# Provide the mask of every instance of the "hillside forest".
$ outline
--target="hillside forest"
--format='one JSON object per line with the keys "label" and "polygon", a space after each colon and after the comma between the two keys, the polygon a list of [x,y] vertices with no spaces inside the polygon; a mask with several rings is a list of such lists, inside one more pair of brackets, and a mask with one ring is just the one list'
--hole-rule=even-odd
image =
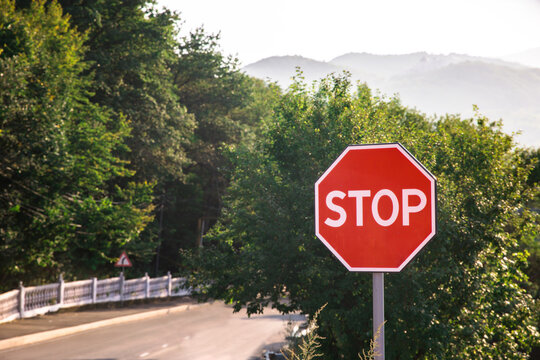
{"label": "hillside forest", "polygon": [[221,299],[252,315],[271,305],[283,312],[301,311],[311,317],[326,304],[318,317],[321,353],[325,359],[352,359],[369,346],[371,334],[371,275],[348,272],[314,235],[313,184],[348,144],[400,142],[438,178],[438,234],[402,272],[386,277],[387,359],[522,359],[539,355],[539,262],[540,149],[522,147],[502,129],[502,121],[490,121],[478,108],[472,118],[456,115],[430,116],[402,104],[399,98],[378,96],[362,82],[353,82],[346,73],[337,73],[307,84],[300,69],[288,89],[244,74],[235,58],[221,53],[218,34],[208,34],[203,28],[183,30],[181,14],[158,8],[155,2],[144,0],[0,0],[0,292],[16,288],[21,280],[26,286],[54,282],[61,273],[66,280],[118,276],[114,263],[122,251],[126,251],[134,265],[127,276],[178,274],[188,277],[191,286],[199,286],[201,299]]}

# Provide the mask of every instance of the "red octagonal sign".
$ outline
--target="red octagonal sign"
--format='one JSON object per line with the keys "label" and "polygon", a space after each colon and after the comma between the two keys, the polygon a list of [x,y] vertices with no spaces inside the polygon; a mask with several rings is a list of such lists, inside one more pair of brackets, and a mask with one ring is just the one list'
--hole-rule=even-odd
{"label": "red octagonal sign", "polygon": [[387,272],[397,272],[403,269],[436,233],[436,178],[399,143],[389,144],[361,145],[349,146],[345,150],[315,184],[315,209],[316,235],[350,271]]}

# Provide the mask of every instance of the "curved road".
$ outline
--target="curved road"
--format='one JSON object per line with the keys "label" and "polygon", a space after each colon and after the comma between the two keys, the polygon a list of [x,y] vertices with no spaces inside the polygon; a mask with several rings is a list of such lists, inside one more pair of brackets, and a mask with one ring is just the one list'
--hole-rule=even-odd
{"label": "curved road", "polygon": [[255,315],[248,319],[244,312],[233,314],[232,308],[220,302],[210,304],[203,304],[186,311],[134,322],[110,326],[11,350],[0,351],[0,359],[11,360],[35,359],[46,360],[71,359],[88,360],[113,360],[136,359],[173,360],[260,359],[263,349],[277,350],[284,339],[288,320],[301,321],[303,317],[296,315],[279,315],[275,310],[267,309],[263,315]]}

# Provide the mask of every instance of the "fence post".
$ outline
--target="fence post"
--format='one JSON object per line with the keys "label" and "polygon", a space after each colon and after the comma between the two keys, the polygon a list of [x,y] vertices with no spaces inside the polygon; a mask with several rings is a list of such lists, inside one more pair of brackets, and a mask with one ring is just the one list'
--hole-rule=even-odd
{"label": "fence post", "polygon": [[147,272],[146,274],[145,272],[145,298],[149,298],[150,296],[150,279]]}
{"label": "fence post", "polygon": [[25,300],[25,289],[21,280],[19,283],[19,307],[19,313],[21,320],[24,316]]}
{"label": "fence post", "polygon": [[94,277],[92,279],[92,302],[94,305],[97,301],[97,279],[98,278]]}
{"label": "fence post", "polygon": [[64,281],[63,276],[61,273],[59,276],[59,283],[57,299],[58,301],[58,305],[62,306],[64,302],[64,295],[65,285]]}
{"label": "fence post", "polygon": [[172,277],[170,271],[168,271],[167,274],[168,278],[167,291],[168,298],[169,297],[172,295]]}
{"label": "fence post", "polygon": [[124,294],[124,275],[123,270],[120,274],[119,280],[119,286],[120,300],[123,300]]}

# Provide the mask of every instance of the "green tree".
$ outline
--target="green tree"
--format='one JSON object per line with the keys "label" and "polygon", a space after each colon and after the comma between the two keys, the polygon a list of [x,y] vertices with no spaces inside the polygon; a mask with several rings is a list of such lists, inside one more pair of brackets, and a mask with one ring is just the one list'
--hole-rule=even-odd
{"label": "green tree", "polygon": [[[198,230],[205,232],[215,222],[221,211],[225,190],[229,183],[233,165],[227,155],[239,145],[250,147],[254,145],[262,129],[271,117],[273,105],[279,97],[280,91],[276,85],[267,85],[256,79],[244,78],[247,95],[239,105],[218,116],[213,120],[205,120],[210,122],[214,121],[219,124],[204,124],[209,133],[214,132],[216,136],[202,137],[196,136],[194,143],[188,147],[193,163],[186,168],[187,182],[171,184],[165,199],[165,208],[163,224],[161,256],[163,260],[160,264],[162,269],[176,269],[183,266],[178,256],[179,250],[193,248],[199,235]],[[204,218],[204,229],[199,228],[202,224]]]}
{"label": "green tree", "polygon": [[73,24],[81,31],[87,32],[85,60],[92,66],[86,71],[95,74],[92,101],[99,103],[126,117],[132,129],[131,136],[127,141],[130,151],[125,155],[130,163],[130,168],[136,172],[136,178],[145,181],[160,181],[171,178],[181,178],[184,165],[189,162],[184,147],[189,142],[194,126],[193,119],[178,101],[172,82],[171,67],[177,58],[176,49],[178,30],[175,25],[179,18],[167,10],[159,12],[152,6],[153,2],[145,0],[117,0],[113,1],[95,0],[63,0],[59,2],[72,17]]}
{"label": "green tree", "polygon": [[189,146],[189,154],[194,163],[187,170],[196,178],[203,197],[201,205],[202,212],[198,211],[199,215],[216,218],[219,212],[221,196],[228,182],[223,169],[229,167],[227,160],[223,155],[223,147],[239,143],[243,134],[255,125],[238,116],[237,111],[246,105],[250,98],[254,81],[239,71],[237,61],[231,58],[227,58],[218,50],[218,35],[208,35],[201,29],[197,29],[182,41],[179,47],[180,56],[173,69],[176,91],[182,104],[194,115],[197,123],[193,141]]}
{"label": "green tree", "polygon": [[[178,15],[166,10],[160,11],[156,10],[154,1],[140,0],[61,0],[60,2],[78,29],[87,33],[85,60],[91,65],[87,72],[95,74],[92,101],[109,108],[119,117],[125,117],[131,128],[131,135],[126,141],[127,149],[117,154],[128,162],[128,168],[135,172],[135,180],[154,184],[154,220],[140,236],[141,240],[155,246],[151,252],[132,249],[132,259],[134,263],[134,273],[142,274],[150,269],[164,231],[160,231],[160,224],[167,223],[171,201],[177,192],[175,187],[186,183],[185,167],[192,163],[185,148],[193,141],[193,132],[196,126],[194,116],[188,113],[176,94],[172,69],[178,58]],[[125,185],[125,179],[118,178],[115,184]],[[179,214],[170,214],[174,220]]]}
{"label": "green tree", "polygon": [[[113,118],[111,111],[89,102],[91,79],[83,74],[87,67],[83,59],[84,37],[74,30],[56,2],[34,1],[26,8],[17,11],[13,0],[0,0],[0,163],[0,283],[3,289],[15,286],[18,280],[33,283],[53,280],[62,270],[71,278],[111,273],[114,258],[125,245],[135,240],[150,220],[152,186],[145,184],[138,184],[129,181],[133,174],[115,154],[123,150],[130,130],[125,118]],[[113,186],[116,178],[128,179],[123,186]]]}
{"label": "green tree", "polygon": [[[162,269],[177,268],[181,265],[177,256],[180,249],[191,248],[196,245],[197,231],[203,231],[216,221],[222,207],[222,197],[229,182],[232,165],[226,154],[239,143],[253,142],[257,132],[271,115],[273,105],[279,95],[279,88],[249,77],[239,71],[237,60],[223,55],[219,49],[219,35],[207,35],[202,29],[197,29],[179,42],[179,57],[173,68],[174,82],[179,100],[195,118],[197,126],[194,132],[193,140],[187,147],[189,157],[193,162],[184,168],[188,180],[183,183],[178,182],[169,184],[169,190],[165,196],[165,209],[163,225]],[[202,226],[202,218],[206,227],[202,230],[197,226]]]}
{"label": "green tree", "polygon": [[[93,65],[88,71],[95,74],[92,100],[125,116],[132,128],[132,135],[127,142],[130,151],[122,154],[139,181],[155,181],[155,220],[142,236],[159,244],[155,267],[164,270],[174,270],[181,266],[177,255],[180,248],[193,247],[196,241],[198,220],[203,217],[213,222],[221,207],[221,197],[228,183],[229,163],[223,155],[224,150],[240,141],[256,127],[258,121],[269,112],[258,95],[267,88],[262,82],[251,79],[239,72],[237,61],[222,54],[218,46],[219,36],[206,34],[202,29],[195,30],[189,36],[179,39],[179,15],[166,10],[156,10],[154,1],[140,0],[119,1],[87,0],[60,0],[79,30],[88,32],[86,59]],[[252,114],[246,112],[247,107],[259,112]],[[147,263],[139,271],[149,270]],[[276,93],[274,87],[267,94]]]}
{"label": "green tree", "polygon": [[401,105],[397,99],[387,100],[374,96],[366,86],[360,85],[353,95],[348,78],[336,77],[323,80],[312,92],[298,81],[284,95],[275,110],[274,119],[255,148],[240,147],[232,154],[236,167],[222,219],[215,228],[204,252],[185,257],[192,262],[193,283],[203,285],[206,296],[223,298],[233,303],[236,310],[246,305],[248,313],[255,313],[270,305],[284,312],[299,310],[313,315],[325,303],[329,303],[319,319],[322,350],[327,358],[352,358],[368,347],[371,335],[371,275],[362,273],[349,273],[314,236],[313,184],[348,144],[400,142],[438,177],[439,232],[420,255],[400,273],[388,275],[385,281],[387,359],[458,359],[525,358],[539,335],[532,319],[532,299],[523,288],[527,280],[523,273],[527,255],[520,251],[519,242],[536,231],[527,213],[519,211],[528,197],[527,175],[531,168],[515,148],[511,137],[502,132],[498,123],[492,123],[479,115],[473,119],[461,119],[455,115],[432,120]]}

